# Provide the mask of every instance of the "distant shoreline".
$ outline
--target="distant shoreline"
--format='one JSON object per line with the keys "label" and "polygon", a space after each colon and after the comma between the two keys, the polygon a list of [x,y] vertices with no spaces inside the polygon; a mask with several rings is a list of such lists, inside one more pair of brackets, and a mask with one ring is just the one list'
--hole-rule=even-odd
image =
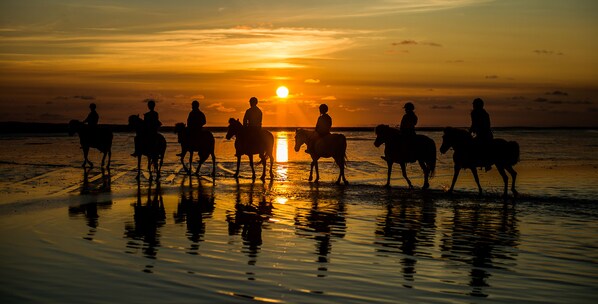
{"label": "distant shoreline", "polygon": [[[68,133],[68,123],[40,123],[18,122],[8,121],[6,122],[0,122],[0,134],[18,134],[22,133],[26,134],[39,133]],[[551,127],[511,126],[513,127],[493,127],[493,130],[563,130],[598,130],[598,127],[558,127],[560,126]],[[345,131],[373,131],[374,126],[363,126],[361,127],[333,127],[332,130],[340,132]],[[133,132],[127,125],[111,124],[102,124],[101,127],[108,128],[115,132]],[[263,127],[271,131],[293,131],[299,127]],[[211,126],[205,128],[214,132],[223,132],[227,131],[227,126]],[[424,131],[442,131],[445,127],[420,127],[415,130]],[[161,132],[174,132],[174,126],[161,126]]]}

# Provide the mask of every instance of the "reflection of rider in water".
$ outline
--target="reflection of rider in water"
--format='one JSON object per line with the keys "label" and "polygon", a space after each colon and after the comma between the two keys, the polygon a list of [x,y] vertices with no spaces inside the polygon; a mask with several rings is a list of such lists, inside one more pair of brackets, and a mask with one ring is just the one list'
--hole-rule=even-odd
{"label": "reflection of rider in water", "polygon": [[[484,108],[484,101],[480,98],[476,98],[473,102],[473,109],[471,112],[471,119],[472,123],[469,131],[474,135],[474,141],[480,149],[483,155],[487,154],[487,149],[493,138],[491,127],[490,119],[489,115]],[[491,165],[485,164],[486,171],[491,170]]]}
{"label": "reflection of rider in water", "polygon": [[313,147],[317,141],[318,140],[330,134],[330,130],[332,125],[332,119],[328,113],[328,106],[325,104],[321,104],[319,107],[320,115],[318,118],[315,128],[315,132],[312,136],[308,142],[308,146],[306,152],[309,153],[316,150]]}
{"label": "reflection of rider in water", "polygon": [[158,132],[158,129],[162,124],[159,119],[159,115],[158,112],[154,111],[155,105],[155,100],[149,100],[147,104],[148,108],[150,111],[144,114],[144,120],[146,132],[146,139],[141,139],[136,136],[135,139],[135,152],[130,155],[135,157],[139,156],[140,146],[142,144],[147,144],[150,138],[153,139]]}

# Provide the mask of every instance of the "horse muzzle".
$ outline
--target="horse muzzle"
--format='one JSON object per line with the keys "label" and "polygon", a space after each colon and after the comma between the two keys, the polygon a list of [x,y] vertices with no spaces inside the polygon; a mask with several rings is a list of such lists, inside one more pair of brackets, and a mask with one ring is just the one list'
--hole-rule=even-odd
{"label": "horse muzzle", "polygon": [[447,147],[443,145],[442,145],[439,150],[440,150],[440,153],[443,154],[444,154],[448,151],[449,147]]}
{"label": "horse muzzle", "polygon": [[374,146],[378,148],[379,147],[380,147],[383,142],[383,141],[377,138],[374,143]]}

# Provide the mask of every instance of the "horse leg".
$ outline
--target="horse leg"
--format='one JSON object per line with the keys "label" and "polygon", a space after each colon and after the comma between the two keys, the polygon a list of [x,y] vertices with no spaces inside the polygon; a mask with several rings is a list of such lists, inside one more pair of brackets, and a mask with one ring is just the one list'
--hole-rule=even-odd
{"label": "horse leg", "polygon": [[211,157],[213,165],[213,169],[211,174],[212,178],[215,178],[216,164],[216,159],[215,154],[213,151],[211,154]]}
{"label": "horse leg", "polygon": [[308,180],[309,181],[311,182],[313,179],[313,174],[314,162],[312,159],[312,162],[310,164],[310,174]]}
{"label": "horse leg", "polygon": [[391,161],[387,161],[387,181],[384,187],[390,188],[390,183],[392,171],[393,162]]}
{"label": "horse leg", "polygon": [[[194,174],[199,175],[200,173],[200,169],[203,163],[207,160],[208,156],[209,155],[202,156],[204,155],[200,155],[200,160],[199,158],[198,165],[196,171],[196,173]],[[198,154],[199,156],[199,153]]]}
{"label": "horse leg", "polygon": [[111,150],[109,150],[108,153],[108,161],[106,167],[106,169],[110,170],[108,169],[110,169],[111,159]]}
{"label": "horse leg", "polygon": [[506,173],[505,172],[505,168],[501,165],[496,165],[497,169],[503,180],[504,184],[503,198],[507,198],[508,196],[508,177]]}
{"label": "horse leg", "polygon": [[406,163],[402,162],[400,163],[402,174],[402,175],[407,182],[408,184],[409,189],[413,189],[412,183],[411,182],[407,175],[406,170]]}
{"label": "horse leg", "polygon": [[158,165],[158,159],[156,159],[157,172],[157,176],[156,179],[160,179],[161,175],[161,168],[163,164],[163,155],[160,155],[159,160],[160,161]]}
{"label": "horse leg", "polygon": [[152,161],[153,159],[149,156],[147,157],[148,161],[147,169],[150,177],[149,180],[152,181],[153,179],[153,177],[151,167]]}
{"label": "horse leg", "polygon": [[454,187],[458,178],[459,173],[461,168],[460,166],[455,164],[454,167],[454,173],[450,189],[447,191],[451,194],[454,189]]}
{"label": "horse leg", "polygon": [[104,167],[106,157],[107,153],[108,152],[103,152],[103,155],[101,165],[102,170]]}
{"label": "horse leg", "polygon": [[420,160],[418,160],[419,164],[422,169],[424,173],[424,183],[422,189],[424,189],[424,190],[429,188],[429,176],[430,170],[426,165],[424,161]]}
{"label": "horse leg", "polygon": [[270,179],[273,179],[274,177],[273,170],[273,166],[274,158],[272,154],[269,155],[270,163]]}
{"label": "horse leg", "polygon": [[518,195],[518,191],[516,191],[515,187],[515,183],[517,175],[517,173],[513,168],[512,166],[507,166],[506,169],[511,175],[512,179],[512,184],[511,189],[513,193],[514,196],[516,196]]}
{"label": "horse leg", "polygon": [[314,163],[316,174],[316,180],[315,178],[314,182],[319,182],[319,171],[318,162],[319,161],[315,160],[314,161],[315,165]]}
{"label": "horse leg", "polygon": [[85,167],[87,162],[91,163],[90,164],[90,168],[94,166],[91,164],[93,163],[89,162],[88,157],[89,147],[85,147],[84,145],[83,149],[84,159],[84,163],[83,161],[82,167],[86,168]]}
{"label": "horse leg", "polygon": [[189,163],[188,171],[188,175],[191,175],[192,173],[192,162],[194,151],[192,150],[188,151],[190,152]]}
{"label": "horse leg", "polygon": [[140,168],[141,160],[141,155],[140,155],[136,158],[138,158],[138,164],[137,168],[138,167],[136,179],[138,182],[140,179],[140,170],[141,172]]}
{"label": "horse leg", "polygon": [[254,166],[253,159],[253,155],[249,154],[251,155],[248,155],[250,163],[250,165],[252,173],[252,180],[255,180],[256,176]]}
{"label": "horse leg", "polygon": [[478,187],[478,191],[480,196],[482,195],[482,189],[480,184],[478,175],[476,166],[475,168],[474,166],[473,168],[471,168],[472,173],[475,181]]}
{"label": "horse leg", "polygon": [[187,151],[183,150],[181,153],[180,158],[181,165],[183,166],[183,170],[188,173],[188,170],[185,164],[184,159],[185,156]]}
{"label": "horse leg", "polygon": [[240,164],[241,155],[239,153],[237,156],[236,173],[234,175],[235,178],[238,178],[239,174]]}

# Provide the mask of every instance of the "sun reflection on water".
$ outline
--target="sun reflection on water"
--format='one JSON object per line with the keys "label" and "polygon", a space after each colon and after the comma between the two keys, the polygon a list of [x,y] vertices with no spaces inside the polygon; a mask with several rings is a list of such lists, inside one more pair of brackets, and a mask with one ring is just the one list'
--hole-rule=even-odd
{"label": "sun reflection on water", "polygon": [[288,138],[286,133],[277,133],[276,150],[276,162],[280,163],[284,163],[288,162]]}

